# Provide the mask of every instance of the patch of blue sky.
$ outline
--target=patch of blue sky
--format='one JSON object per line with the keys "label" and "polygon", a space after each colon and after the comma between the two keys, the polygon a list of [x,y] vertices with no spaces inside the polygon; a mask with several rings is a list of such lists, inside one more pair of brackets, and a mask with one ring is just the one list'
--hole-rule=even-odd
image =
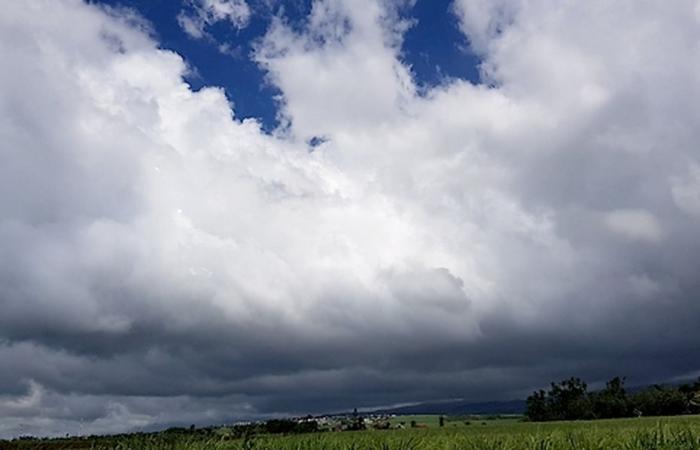
{"label": "patch of blue sky", "polygon": [[452,13],[452,0],[418,0],[413,8],[407,12],[416,22],[405,34],[401,53],[403,62],[410,66],[416,83],[424,89],[441,84],[451,79],[463,79],[476,84],[480,83],[479,68],[480,60],[471,50],[467,39],[460,30],[457,17]]}
{"label": "patch of blue sky", "polygon": [[[182,29],[177,18],[181,11],[191,9],[188,0],[91,0],[95,3],[131,8],[150,22],[162,48],[174,51],[183,56],[191,70],[185,79],[195,91],[205,86],[218,86],[223,88],[232,103],[237,119],[256,118],[267,133],[279,126],[279,90],[266,80],[266,73],[251,59],[254,43],[264,35],[274,15],[282,14],[289,25],[301,31],[312,6],[312,0],[250,0],[251,17],[246,26],[239,29],[226,20],[206,26],[207,37],[195,40]],[[401,15],[415,22],[405,34],[401,54],[402,61],[410,66],[417,85],[424,90],[454,78],[464,79],[474,83],[479,83],[478,59],[469,49],[468,42],[459,29],[457,18],[450,11],[452,0],[418,0],[414,7],[402,10]]]}

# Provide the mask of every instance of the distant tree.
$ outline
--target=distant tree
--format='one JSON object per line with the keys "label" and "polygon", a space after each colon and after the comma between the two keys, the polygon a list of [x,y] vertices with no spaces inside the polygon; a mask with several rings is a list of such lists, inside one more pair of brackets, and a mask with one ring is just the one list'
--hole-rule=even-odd
{"label": "distant tree", "polygon": [[265,432],[272,434],[288,434],[296,432],[297,428],[297,424],[295,421],[283,419],[270,419],[265,424]]}
{"label": "distant tree", "polygon": [[365,429],[364,420],[360,414],[358,412],[357,408],[354,408],[352,416],[352,420],[348,428],[350,430],[360,430]]}
{"label": "distant tree", "polygon": [[686,399],[686,406],[687,412],[692,414],[696,414],[700,412],[700,377],[696,381],[690,384],[684,384],[679,387],[679,391],[683,394]]}
{"label": "distant tree", "polygon": [[589,419],[594,417],[591,403],[587,390],[587,384],[578,378],[574,377],[558,383],[551,383],[551,389],[548,394],[549,398],[548,401],[550,410],[553,418],[561,420],[576,420]]}
{"label": "distant tree", "polygon": [[587,393],[587,384],[578,378],[573,377],[558,383],[552,383],[549,391],[538,390],[528,397],[527,402],[526,416],[533,421],[560,420],[574,420],[598,418],[610,418],[640,416],[680,415],[700,411],[700,379],[694,383],[675,387],[655,386],[628,396],[624,386],[624,378],[616,377],[607,382],[605,388],[597,392]]}
{"label": "distant tree", "polygon": [[656,385],[652,388],[636,393],[631,399],[632,407],[640,412],[644,416],[678,415],[688,413],[688,400],[685,394],[678,389]]}
{"label": "distant tree", "polygon": [[445,420],[444,416],[440,415],[442,416],[439,416],[439,427],[444,427]]}
{"label": "distant tree", "polygon": [[550,409],[547,403],[547,395],[543,388],[534,392],[527,398],[526,415],[530,421],[543,421],[552,420]]}
{"label": "distant tree", "polygon": [[605,389],[591,395],[592,400],[593,412],[596,418],[607,418],[628,417],[633,415],[633,408],[624,388],[624,378],[616,377],[606,383]]}
{"label": "distant tree", "polygon": [[311,433],[319,431],[318,421],[312,420],[307,419],[307,420],[300,422],[296,424],[295,433]]}
{"label": "distant tree", "polygon": [[539,390],[534,392],[527,399],[526,415],[530,421],[564,420],[575,420],[590,419],[595,417],[591,397],[588,392],[586,383],[575,376],[557,383],[551,383],[549,391]]}

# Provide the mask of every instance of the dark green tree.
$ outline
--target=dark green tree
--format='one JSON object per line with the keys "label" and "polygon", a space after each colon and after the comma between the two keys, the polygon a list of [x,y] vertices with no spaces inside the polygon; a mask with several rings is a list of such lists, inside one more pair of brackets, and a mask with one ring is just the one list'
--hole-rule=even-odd
{"label": "dark green tree", "polygon": [[577,420],[590,419],[594,417],[592,406],[587,390],[587,384],[577,377],[573,377],[558,383],[552,383],[548,396],[549,407],[553,418],[560,420]]}
{"label": "dark green tree", "polygon": [[632,407],[640,412],[644,416],[680,415],[688,412],[688,401],[686,395],[676,388],[657,385],[652,388],[636,393],[631,399]]}
{"label": "dark green tree", "polygon": [[677,387],[656,385],[652,388],[637,392],[633,395],[628,395],[624,387],[624,378],[616,377],[606,383],[605,388],[598,392],[588,393],[586,383],[574,377],[559,383],[552,383],[550,391],[538,390],[528,397],[526,415],[531,421],[562,420],[579,420],[583,419],[629,417],[639,414],[645,416],[677,415],[700,412],[700,379],[693,383]]}
{"label": "dark green tree", "polygon": [[688,384],[684,384],[679,387],[679,391],[683,394],[686,399],[686,406],[687,412],[692,414],[696,414],[700,412],[700,378],[692,383]]}
{"label": "dark green tree", "polygon": [[593,411],[596,418],[609,418],[628,417],[632,415],[633,409],[629,399],[624,388],[624,378],[616,377],[606,383],[606,387],[602,390],[591,395]]}
{"label": "dark green tree", "polygon": [[546,392],[542,389],[533,392],[527,399],[526,415],[529,420],[534,421],[544,421],[551,420],[550,411],[548,405]]}

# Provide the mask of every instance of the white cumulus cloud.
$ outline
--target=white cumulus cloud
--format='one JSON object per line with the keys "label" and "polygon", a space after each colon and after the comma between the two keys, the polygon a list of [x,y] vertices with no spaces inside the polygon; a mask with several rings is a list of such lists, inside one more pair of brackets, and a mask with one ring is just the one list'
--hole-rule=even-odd
{"label": "white cumulus cloud", "polygon": [[[222,89],[212,86],[195,92],[182,80],[187,69],[181,55],[162,49],[132,12],[105,9],[76,0],[33,0],[6,4],[0,19],[0,59],[9,70],[0,71],[0,351],[1,434],[46,433],[108,431],[199,420],[224,421],[233,416],[318,411],[443,397],[513,398],[559,375],[605,376],[622,372],[643,382],[692,372],[696,353],[700,254],[697,207],[700,127],[700,34],[694,1],[455,2],[453,12],[480,56],[485,84],[452,79],[425,91],[418,90],[401,51],[406,24],[395,2],[319,0],[300,28],[277,16],[257,46],[254,57],[280,92],[282,127],[267,135],[254,118],[237,117]],[[193,37],[204,37],[209,25],[225,20],[240,28],[249,21],[249,9],[243,1],[197,1],[180,21]],[[324,139],[312,152],[306,142],[315,136]]]}

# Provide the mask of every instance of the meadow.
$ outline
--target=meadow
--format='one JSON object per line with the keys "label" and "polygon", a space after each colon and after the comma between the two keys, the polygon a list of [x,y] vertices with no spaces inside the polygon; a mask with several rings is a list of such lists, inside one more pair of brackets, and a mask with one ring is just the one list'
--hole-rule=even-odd
{"label": "meadow", "polygon": [[427,428],[316,433],[284,436],[261,436],[231,440],[224,434],[206,437],[190,436],[167,437],[162,435],[151,435],[111,438],[4,442],[0,444],[1,450],[57,450],[62,449],[127,450],[367,450],[586,450],[618,449],[623,450],[661,450],[700,449],[700,416],[622,419],[589,421],[534,423],[511,420],[470,420],[469,425],[436,427],[432,418],[424,416],[402,417],[401,420],[422,420],[428,424]]}

